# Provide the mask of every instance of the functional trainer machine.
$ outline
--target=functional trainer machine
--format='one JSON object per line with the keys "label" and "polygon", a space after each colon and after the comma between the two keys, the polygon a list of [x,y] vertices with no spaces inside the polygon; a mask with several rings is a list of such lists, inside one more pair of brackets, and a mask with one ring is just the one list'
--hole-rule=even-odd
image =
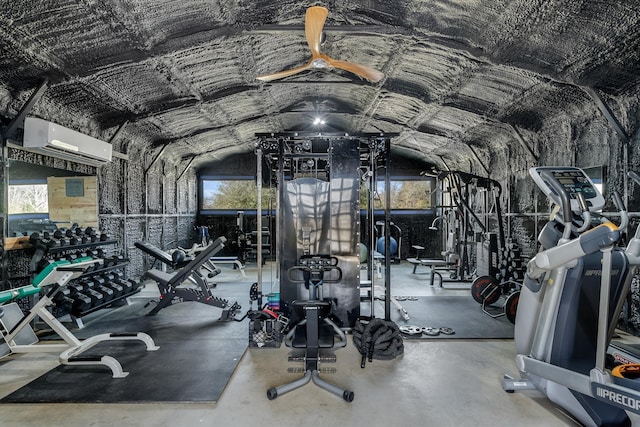
{"label": "functional trainer machine", "polygon": [[[42,296],[30,311],[24,317],[16,302],[12,302],[0,307],[0,323],[5,344],[0,345],[0,357],[15,353],[46,352],[61,352],[59,357],[60,363],[67,365],[102,365],[108,367],[112,372],[113,378],[122,378],[127,376],[129,372],[124,372],[121,365],[115,358],[106,355],[100,356],[82,356],[83,353],[102,341],[133,340],[142,341],[146,346],[147,351],[154,351],[158,349],[151,337],[144,333],[108,333],[97,335],[81,341],[76,338],[62,323],[51,314],[47,308],[53,304],[52,300],[66,285],[69,281],[79,276],[90,266],[99,261],[87,257],[78,259],[73,262],[65,261],[57,261],[49,265],[33,279],[32,285],[0,293],[0,303],[4,303],[38,293],[46,287],[50,287],[46,295]],[[37,316],[50,326],[65,342],[64,344],[37,344],[38,339],[30,325]]]}
{"label": "functional trainer machine", "polygon": [[[335,361],[335,356],[320,355],[320,349],[326,352],[346,343],[342,329],[348,329],[354,325],[360,314],[360,186],[382,166],[381,161],[388,159],[390,136],[381,133],[360,135],[303,133],[284,133],[280,134],[256,134],[260,141],[257,148],[258,206],[261,206],[262,181],[274,182],[277,187],[277,230],[276,253],[280,310],[288,318],[290,331],[285,340],[285,344],[304,349],[304,356],[291,358],[305,362],[304,377],[286,385],[269,389],[267,396],[271,399],[302,386],[312,380],[316,385],[349,401],[353,401],[353,393],[328,383],[319,378],[318,361]],[[258,296],[262,294],[262,272],[261,253],[258,251]],[[371,249],[376,246],[373,215],[368,226]],[[373,276],[373,249],[369,253],[369,277]],[[389,258],[387,256],[386,295],[389,296]],[[387,232],[385,238],[385,253],[390,253],[390,240]],[[387,211],[385,218],[386,229],[389,229],[390,219]],[[262,230],[261,216],[259,211],[257,229]],[[269,173],[263,175],[262,168],[265,163]],[[390,299],[385,299],[387,314]],[[338,345],[333,339],[339,336]],[[258,248],[261,243],[258,233]]]}
{"label": "functional trainer machine", "polygon": [[[631,422],[626,411],[640,413],[640,382],[614,376],[606,364],[606,352],[634,272],[640,263],[640,237],[638,229],[625,250],[615,247],[620,237],[619,227],[607,222],[591,229],[591,217],[604,206],[604,199],[584,172],[577,168],[544,167],[531,169],[530,173],[537,185],[560,209],[556,219],[551,219],[541,232],[539,238],[543,248],[528,264],[517,313],[515,327],[516,363],[522,378],[514,379],[505,375],[502,387],[509,392],[538,389],[586,426],[630,426]],[[626,214],[620,198],[616,195],[615,200],[625,227]]]}

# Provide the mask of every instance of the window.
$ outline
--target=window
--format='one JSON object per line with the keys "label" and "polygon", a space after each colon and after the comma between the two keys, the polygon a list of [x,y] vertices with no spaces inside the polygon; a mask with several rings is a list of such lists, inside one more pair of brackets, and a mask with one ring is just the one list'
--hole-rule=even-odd
{"label": "window", "polygon": [[43,184],[31,184],[9,185],[8,188],[8,198],[9,214],[42,213],[48,213],[48,194],[47,183]]}
{"label": "window", "polygon": [[[257,205],[257,185],[253,179],[206,179],[201,179],[201,200],[200,204],[202,210],[231,210],[256,209]],[[262,200],[263,210],[274,204],[275,190],[263,187]]]}
{"label": "window", "polygon": [[[391,210],[423,210],[432,208],[432,186],[435,182],[430,179],[419,179],[419,180],[402,177],[390,179],[390,194]],[[386,200],[385,181],[377,181],[376,190],[374,196],[374,209],[384,209]],[[366,207],[367,194],[364,186],[361,190],[361,206]]]}
{"label": "window", "polygon": [[[251,178],[218,179],[214,178],[201,178],[200,204],[201,210],[233,210],[256,209],[257,203],[257,187],[255,181]],[[391,203],[391,210],[420,210],[433,209],[433,188],[435,181],[431,179],[408,177],[395,177],[390,181]],[[276,193],[275,188],[263,187],[262,202],[262,209],[271,209],[275,208]],[[385,181],[378,181],[374,195],[375,209],[384,209],[385,196]],[[361,208],[365,209],[367,205],[367,187],[362,184],[360,198]]]}

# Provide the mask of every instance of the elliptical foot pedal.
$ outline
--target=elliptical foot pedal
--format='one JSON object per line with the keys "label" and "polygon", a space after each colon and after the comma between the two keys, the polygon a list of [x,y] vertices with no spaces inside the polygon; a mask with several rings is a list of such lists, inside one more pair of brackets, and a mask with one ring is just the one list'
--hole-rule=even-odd
{"label": "elliptical foot pedal", "polygon": [[616,366],[612,370],[612,375],[616,377],[634,380],[640,379],[640,364],[624,364]]}

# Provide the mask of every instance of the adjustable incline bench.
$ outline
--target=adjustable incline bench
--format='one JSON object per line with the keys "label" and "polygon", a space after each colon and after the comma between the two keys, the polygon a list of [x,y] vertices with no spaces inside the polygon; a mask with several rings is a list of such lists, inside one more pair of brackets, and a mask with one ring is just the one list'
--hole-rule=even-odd
{"label": "adjustable incline bench", "polygon": [[[13,353],[46,352],[62,352],[59,357],[61,363],[67,365],[104,365],[111,369],[113,378],[124,378],[129,374],[123,371],[121,364],[114,358],[110,356],[82,356],[81,354],[103,341],[124,340],[138,340],[144,342],[147,351],[154,351],[158,349],[151,337],[144,333],[107,333],[94,336],[80,341],[57,319],[47,310],[56,294],[60,292],[69,281],[81,275],[90,266],[100,261],[87,257],[78,259],[73,262],[65,261],[57,261],[47,266],[37,275],[32,284],[16,289],[0,292],[0,304],[10,302],[6,305],[0,306],[0,331],[4,339],[4,343],[0,345],[0,358]],[[66,343],[60,344],[37,344],[38,339],[30,325],[36,316],[49,325]],[[31,310],[24,317],[17,303],[10,301],[36,294],[49,285],[53,285],[47,294],[41,297]]]}
{"label": "adjustable incline bench", "polygon": [[[194,256],[190,256],[183,251],[182,256],[175,256],[177,252],[169,253],[147,242],[138,241],[134,243],[135,247],[141,250],[161,263],[161,270],[165,272],[167,266],[175,270],[183,268],[194,259]],[[208,281],[220,273],[220,269],[216,268],[208,259],[202,266],[193,272],[193,275],[200,275],[210,287],[216,287],[215,283],[211,283]],[[197,282],[189,276],[186,279],[197,285]]]}
{"label": "adjustable incline bench", "polygon": [[[235,314],[242,307],[236,302],[230,305],[228,300],[214,296],[200,274],[193,274],[216,253],[224,247],[225,237],[220,237],[201,252],[198,256],[177,272],[169,273],[155,269],[148,270],[143,276],[157,282],[160,293],[160,299],[157,305],[149,314],[156,314],[165,307],[182,302],[193,301],[222,308],[223,312],[219,320],[224,321],[232,320]],[[196,288],[184,286],[186,282],[194,283]]]}

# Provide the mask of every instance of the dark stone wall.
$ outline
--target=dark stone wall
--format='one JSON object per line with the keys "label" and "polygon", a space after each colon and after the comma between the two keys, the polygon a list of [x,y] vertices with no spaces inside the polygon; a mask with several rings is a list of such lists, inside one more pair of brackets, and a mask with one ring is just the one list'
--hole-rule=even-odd
{"label": "dark stone wall", "polygon": [[185,166],[173,164],[160,158],[154,162],[155,154],[133,148],[128,152],[129,160],[122,165],[120,174],[112,174],[110,169],[104,167],[99,171],[105,187],[118,186],[124,181],[120,192],[125,194],[116,199],[101,199],[100,216],[102,223],[111,225],[121,241],[123,254],[131,260],[126,270],[130,277],[138,279],[154,262],[134,246],[135,241],[146,241],[163,249],[172,249],[178,247],[191,247],[194,235],[193,230],[195,222],[197,201],[196,180],[194,172],[189,170],[178,179]]}

